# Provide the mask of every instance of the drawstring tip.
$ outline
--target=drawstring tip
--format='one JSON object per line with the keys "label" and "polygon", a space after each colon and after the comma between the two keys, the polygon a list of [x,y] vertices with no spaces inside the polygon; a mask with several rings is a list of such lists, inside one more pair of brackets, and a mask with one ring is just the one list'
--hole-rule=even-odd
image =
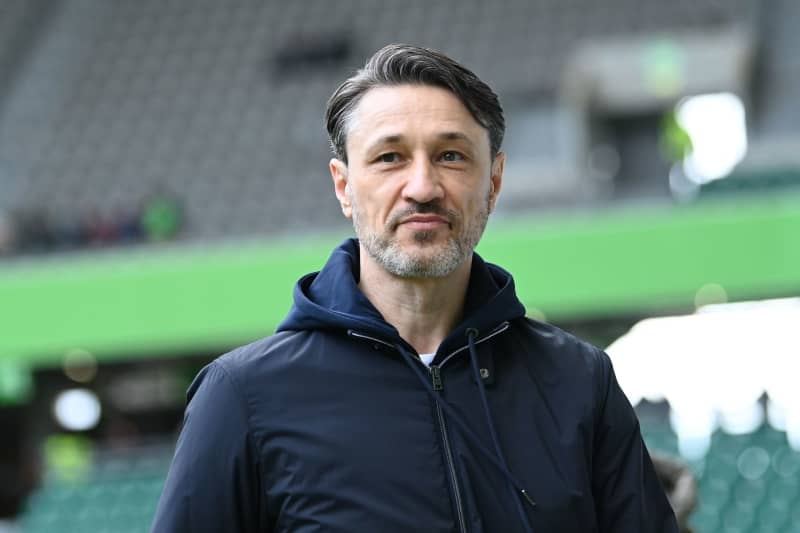
{"label": "drawstring tip", "polygon": [[525,489],[521,489],[521,492],[525,499],[532,507],[536,507],[536,503],[530,496]]}

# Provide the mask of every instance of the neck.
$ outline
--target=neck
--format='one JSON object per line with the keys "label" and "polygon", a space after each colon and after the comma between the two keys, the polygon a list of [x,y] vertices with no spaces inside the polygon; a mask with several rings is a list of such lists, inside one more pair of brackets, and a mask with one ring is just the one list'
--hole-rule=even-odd
{"label": "neck", "polygon": [[447,276],[439,278],[404,278],[393,275],[376,263],[362,247],[360,251],[360,289],[385,319],[397,329],[401,337],[409,343],[419,353],[431,353],[436,351],[443,340],[461,319],[471,268],[471,257],[463,263]]}

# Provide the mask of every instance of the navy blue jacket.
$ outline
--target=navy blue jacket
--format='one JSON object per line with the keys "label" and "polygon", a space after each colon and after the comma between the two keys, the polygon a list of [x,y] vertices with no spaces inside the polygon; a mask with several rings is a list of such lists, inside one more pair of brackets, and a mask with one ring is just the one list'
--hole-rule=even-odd
{"label": "navy blue jacket", "polygon": [[677,532],[675,520],[642,441],[634,412],[618,385],[608,358],[603,352],[554,327],[525,318],[510,274],[474,255],[463,320],[442,343],[429,370],[415,353],[358,289],[358,242],[350,239],[336,249],[321,272],[304,276],[295,287],[293,309],[274,335],[227,353],[203,369],[190,387],[184,424],[152,529],[154,533],[197,532],[363,532],[622,533]]}

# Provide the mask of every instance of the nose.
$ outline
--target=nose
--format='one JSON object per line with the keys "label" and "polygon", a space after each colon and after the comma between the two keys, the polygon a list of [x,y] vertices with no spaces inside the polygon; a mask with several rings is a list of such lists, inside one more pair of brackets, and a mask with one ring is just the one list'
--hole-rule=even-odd
{"label": "nose", "polygon": [[403,195],[406,200],[418,203],[426,203],[443,198],[443,189],[435,169],[428,157],[416,157],[409,169],[409,173],[403,189]]}

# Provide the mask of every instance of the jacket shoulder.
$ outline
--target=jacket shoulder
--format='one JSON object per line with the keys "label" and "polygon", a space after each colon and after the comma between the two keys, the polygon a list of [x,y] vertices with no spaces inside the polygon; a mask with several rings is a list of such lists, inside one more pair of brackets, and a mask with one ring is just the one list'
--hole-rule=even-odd
{"label": "jacket shoulder", "polygon": [[517,321],[518,330],[530,344],[537,348],[536,353],[551,357],[555,357],[570,363],[576,363],[581,362],[589,366],[597,368],[604,368],[610,366],[610,359],[604,351],[596,346],[556,326],[525,317]]}
{"label": "jacket shoulder", "polygon": [[548,385],[573,398],[584,398],[591,402],[593,411],[597,411],[602,405],[608,389],[614,378],[613,368],[609,357],[603,350],[555,326],[527,318],[519,320],[517,339],[519,343],[515,349],[525,351],[528,368],[542,385]]}
{"label": "jacket shoulder", "polygon": [[299,339],[307,332],[297,331],[283,331],[235,348],[230,351],[219,356],[211,364],[220,367],[235,380],[245,378],[257,369],[260,369],[269,364],[270,360],[283,354],[296,351]]}

